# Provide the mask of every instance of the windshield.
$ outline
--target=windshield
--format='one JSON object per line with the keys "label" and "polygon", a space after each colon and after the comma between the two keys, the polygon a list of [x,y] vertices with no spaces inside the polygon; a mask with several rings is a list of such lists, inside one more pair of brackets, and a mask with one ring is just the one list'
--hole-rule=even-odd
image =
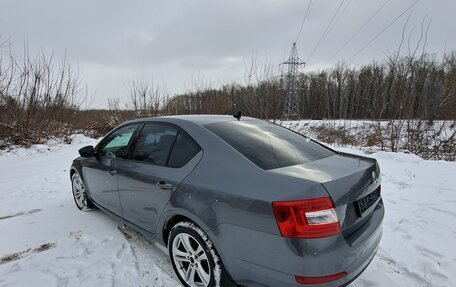
{"label": "windshield", "polygon": [[205,125],[205,127],[214,133],[246,157],[261,168],[266,170],[301,164],[331,156],[336,153],[322,146],[299,134],[282,127],[266,121],[254,120],[238,121],[222,122]]}

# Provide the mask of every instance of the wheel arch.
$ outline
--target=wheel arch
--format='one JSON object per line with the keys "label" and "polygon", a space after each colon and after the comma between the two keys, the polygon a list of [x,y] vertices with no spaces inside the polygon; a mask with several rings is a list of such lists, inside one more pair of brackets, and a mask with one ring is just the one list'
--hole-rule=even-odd
{"label": "wheel arch", "polygon": [[[165,246],[167,246],[170,233],[172,229],[177,223],[186,221],[193,223],[202,229],[206,234],[209,229],[204,223],[195,216],[183,210],[178,210],[168,213],[163,216],[163,223],[159,226],[161,226],[157,235],[159,235],[159,241],[163,242]],[[212,242],[212,238],[211,239]]]}
{"label": "wheel arch", "polygon": [[83,175],[81,165],[79,161],[75,160],[71,166],[70,169],[70,181],[71,181],[74,174],[77,173],[78,173],[85,185],[85,187],[87,194],[92,201],[94,200],[91,197],[90,191]]}
{"label": "wheel arch", "polygon": [[168,247],[168,241],[171,231],[175,225],[181,222],[189,222],[194,224],[201,229],[210,241],[211,245],[217,256],[224,271],[221,278],[222,286],[227,286],[231,287],[238,286],[231,277],[230,272],[225,266],[226,260],[218,245],[209,231],[210,230],[204,223],[194,216],[182,210],[181,212],[175,212],[167,216],[166,220],[164,220],[160,234],[162,242],[164,242],[165,246]]}
{"label": "wheel arch", "polygon": [[79,173],[76,168],[72,166],[70,170],[70,180],[72,178],[75,173]]}
{"label": "wheel arch", "polygon": [[81,178],[83,178],[81,167],[79,160],[74,160],[70,168],[70,181],[72,177],[75,173],[78,173]]}
{"label": "wheel arch", "polygon": [[177,223],[187,221],[195,223],[190,219],[182,215],[177,214],[167,219],[164,223],[162,230],[162,238],[165,245],[166,246],[168,246],[168,240],[172,229]]}

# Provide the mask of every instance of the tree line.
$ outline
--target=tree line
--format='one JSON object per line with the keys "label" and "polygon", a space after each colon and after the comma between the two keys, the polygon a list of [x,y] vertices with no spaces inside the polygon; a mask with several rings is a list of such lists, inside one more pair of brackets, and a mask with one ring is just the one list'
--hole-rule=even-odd
{"label": "tree line", "polygon": [[[302,73],[298,78],[298,82],[300,113],[298,118],[317,119],[325,118],[332,119],[423,119],[431,121],[438,119],[456,119],[456,53],[450,52],[438,58],[434,55],[424,54],[418,57],[389,56],[385,61],[375,62],[358,67],[353,67],[346,64],[340,64],[330,69]],[[252,84],[243,85],[235,83],[216,89],[199,85],[199,89],[191,91],[166,99],[160,112],[166,114],[228,114],[240,111],[245,115],[266,119],[282,119],[283,105],[286,97],[285,84],[281,79],[268,75]]]}

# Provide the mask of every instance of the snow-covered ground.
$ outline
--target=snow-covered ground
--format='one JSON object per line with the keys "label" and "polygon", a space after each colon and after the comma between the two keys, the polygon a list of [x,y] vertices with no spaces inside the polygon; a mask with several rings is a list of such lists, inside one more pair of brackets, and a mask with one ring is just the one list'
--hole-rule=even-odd
{"label": "snow-covered ground", "polygon": [[336,119],[327,119],[323,120],[304,120],[275,122],[314,139],[330,143],[333,145],[341,147],[354,147],[368,152],[385,151],[400,151],[417,153],[424,158],[429,159],[436,159],[455,160],[456,138],[456,121],[435,121],[432,123],[422,120],[358,120]]}
{"label": "snow-covered ground", "polygon": [[[174,286],[178,285],[168,258],[163,247],[150,242],[132,231],[119,229],[117,222],[99,211],[81,212],[77,209],[72,198],[68,170],[72,159],[76,157],[78,149],[95,141],[78,135],[70,145],[51,143],[0,155],[0,287],[23,286]],[[425,161],[411,154],[379,152],[370,155],[379,161],[383,175],[382,193],[386,208],[383,237],[377,256],[363,275],[350,286],[454,286],[456,281],[456,173],[456,162]],[[355,153],[362,153],[352,149],[343,150]]]}

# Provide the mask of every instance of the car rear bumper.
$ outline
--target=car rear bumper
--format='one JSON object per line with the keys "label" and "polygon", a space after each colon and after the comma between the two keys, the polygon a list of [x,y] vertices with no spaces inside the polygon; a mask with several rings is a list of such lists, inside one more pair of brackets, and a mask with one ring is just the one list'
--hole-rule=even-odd
{"label": "car rear bumper", "polygon": [[[230,224],[221,224],[209,231],[209,236],[213,239],[228,272],[232,278],[237,284],[249,286],[278,286],[282,287],[293,286],[323,286],[328,287],[345,286],[358,277],[374,257],[382,236],[382,224],[384,213],[383,203],[379,202],[374,211],[359,230],[346,237],[342,234],[325,238],[307,240],[297,239],[291,239]],[[314,277],[322,277],[340,273],[345,271],[349,274],[340,279],[323,284],[311,285],[302,285],[297,282],[295,276]]]}
{"label": "car rear bumper", "polygon": [[341,287],[347,286],[360,276],[364,270],[368,267],[370,263],[373,259],[376,253],[376,250],[366,262],[365,262],[355,270],[343,278],[329,283],[312,285],[305,285],[297,283],[295,277],[288,273],[284,273],[251,263],[239,260],[237,266],[234,271],[237,277],[242,278],[235,281],[242,286],[261,286],[263,287],[268,286],[294,287],[298,286]]}

